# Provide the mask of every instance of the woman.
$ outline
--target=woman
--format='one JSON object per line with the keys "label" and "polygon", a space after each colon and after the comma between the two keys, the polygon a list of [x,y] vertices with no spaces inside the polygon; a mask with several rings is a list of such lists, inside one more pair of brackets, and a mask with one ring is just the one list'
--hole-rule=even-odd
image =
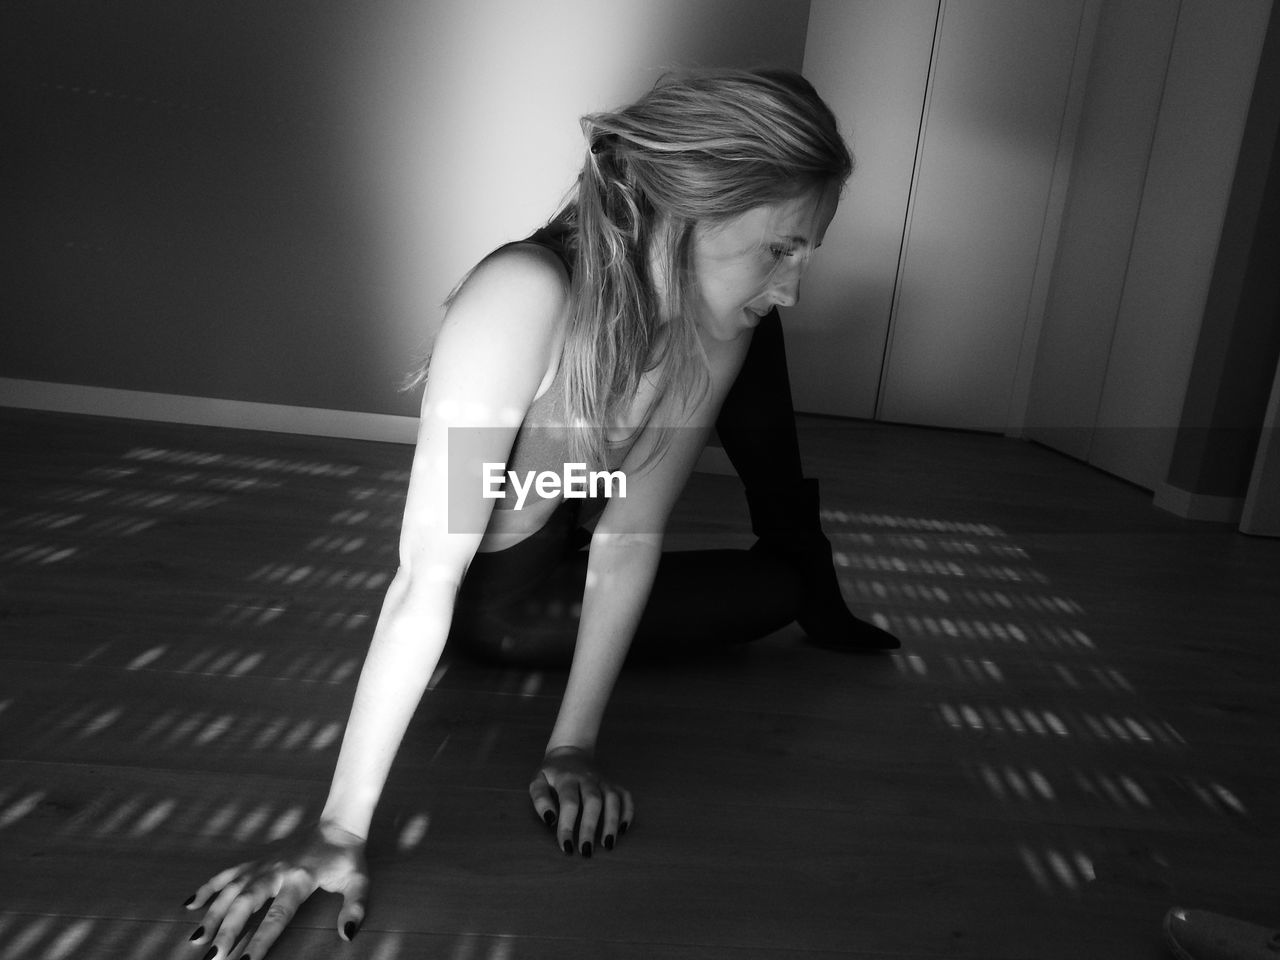
{"label": "woman", "polygon": [[[447,642],[505,662],[571,662],[564,700],[529,795],[564,851],[589,856],[597,840],[610,850],[635,816],[631,794],[600,776],[593,752],[605,705],[628,652],[674,654],[696,645],[753,639],[797,619],[815,644],[857,650],[895,648],[897,640],[848,614],[818,519],[816,486],[802,477],[777,309],[796,303],[801,274],[822,240],[853,164],[831,113],[806,81],[790,71],[717,71],[665,80],[634,105],[583,119],[589,148],[575,197],[530,240],[502,247],[479,264],[453,294],[432,354],[402,530],[400,567],[388,591],[359,683],[327,802],[318,825],[259,860],[217,874],[188,901],[188,909],[208,909],[192,941],[213,944],[206,957],[227,956],[252,913],[275,898],[245,953],[259,960],[303,901],[318,887],[344,894],[338,931],[349,940],[363,919],[368,886],[364,839],[398,744]],[[662,529],[713,426],[745,484],[758,544],[751,551],[661,552]],[[573,463],[621,471],[627,490],[595,504],[551,489],[533,490],[526,477]],[[505,498],[492,496],[510,470]]]}

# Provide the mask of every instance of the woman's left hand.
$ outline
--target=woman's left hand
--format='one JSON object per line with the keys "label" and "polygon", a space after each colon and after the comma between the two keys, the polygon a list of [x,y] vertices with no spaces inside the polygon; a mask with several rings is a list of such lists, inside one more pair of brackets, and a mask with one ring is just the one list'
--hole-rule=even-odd
{"label": "woman's left hand", "polygon": [[634,818],[634,806],[630,792],[606,779],[590,753],[577,747],[556,747],[546,754],[528,790],[537,813],[550,826],[556,827],[558,845],[567,854],[572,854],[576,847],[584,857],[590,857],[598,834],[605,849],[613,849],[618,836],[625,834]]}

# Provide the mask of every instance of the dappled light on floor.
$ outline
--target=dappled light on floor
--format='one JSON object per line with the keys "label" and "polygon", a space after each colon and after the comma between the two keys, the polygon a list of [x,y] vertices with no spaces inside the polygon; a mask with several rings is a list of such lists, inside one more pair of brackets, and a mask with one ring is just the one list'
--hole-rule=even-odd
{"label": "dappled light on floor", "polygon": [[[274,773],[322,784],[331,773],[343,735],[350,700],[382,599],[399,561],[396,540],[408,474],[320,460],[232,455],[187,448],[140,446],[0,508],[0,568],[51,577],[54,569],[130,563],[137,593],[102,597],[115,623],[128,623],[131,605],[151,616],[145,629],[86,630],[67,636],[67,662],[50,661],[51,671],[99,671],[95,695],[69,702],[16,687],[0,691],[0,735],[41,764],[0,786],[0,839],[37,838],[43,849],[117,858],[190,852],[205,861],[286,839],[318,818],[324,790],[288,798],[275,795]],[[188,917],[137,922],[0,912],[0,960],[40,960],[186,957],[190,952]],[[286,505],[301,481],[325,483],[335,506],[320,523],[289,529],[260,548],[207,557],[174,546],[186,523],[212,530],[247,498]],[[428,743],[422,761],[429,770],[445,759],[462,769],[483,770],[508,733],[496,718],[457,735],[450,725]],[[385,807],[386,849],[413,857],[431,837],[432,814],[411,796]],[[509,937],[471,934],[432,937],[431,954],[480,960],[515,957],[515,941]],[[542,698],[545,679],[541,670],[492,670],[492,695],[520,703]],[[387,960],[422,955],[410,937],[362,929],[359,955]],[[201,789],[202,771],[229,767],[244,771],[242,786],[235,791]],[[108,763],[117,773],[94,786],[82,781],[85,764]],[[42,621],[33,618],[20,638],[39,657]],[[209,587],[180,567],[186,560],[209,569]],[[451,670],[445,657],[426,685],[434,691]],[[172,771],[161,777],[131,773],[134,766]],[[306,955],[335,948],[330,933]],[[317,930],[290,934],[309,939]]]}
{"label": "dappled light on floor", "polygon": [[856,610],[902,638],[903,649],[890,655],[899,675],[918,690],[939,734],[947,736],[971,786],[1023,826],[1011,851],[1037,888],[1048,895],[1080,895],[1096,878],[1089,830],[1036,837],[1027,820],[1068,817],[1067,811],[1107,810],[1113,816],[1150,820],[1213,817],[1248,818],[1247,805],[1227,784],[1189,772],[1192,761],[1184,735],[1169,722],[1145,708],[1139,691],[1122,670],[1107,661],[1105,645],[1095,639],[1086,606],[1055,588],[1027,548],[993,524],[829,510],[823,516],[846,597]]}
{"label": "dappled light on floor", "polygon": [[188,756],[199,748],[216,748],[223,751],[263,751],[320,753],[336,749],[344,724],[341,719],[283,713],[239,712],[224,709],[196,710],[159,704],[141,704],[133,700],[116,704],[105,701],[91,701],[65,714],[52,710],[45,729],[35,735],[30,747],[42,751],[88,748],[108,737],[115,743],[125,743],[159,754],[170,749]]}
{"label": "dappled light on floor", "polygon": [[1075,894],[1084,886],[1096,879],[1093,863],[1087,854],[1080,851],[1060,850],[1052,847],[1036,850],[1024,845],[1019,847],[1019,853],[1028,873],[1037,886],[1045,892],[1063,891]]}
{"label": "dappled light on floor", "polygon": [[[152,924],[90,916],[38,915],[0,911],[0,960],[121,960],[173,960],[202,955],[189,944],[189,923]],[[357,956],[373,960],[418,960],[425,955],[453,960],[520,960],[516,939],[511,935],[465,932],[454,935],[411,935],[364,926],[351,948],[341,944],[334,931],[289,929],[273,953],[282,957]]]}
{"label": "dappled light on floor", "polygon": [[263,844],[288,836],[319,813],[298,803],[256,801],[237,797],[177,796],[158,790],[111,786],[102,789],[89,799],[76,796],[56,777],[43,782],[34,779],[0,790],[0,831],[17,828],[29,817],[39,818],[46,829],[50,818],[59,818],[53,833],[62,840],[127,841],[143,840],[163,843],[166,847],[199,846],[228,843]]}
{"label": "dappled light on floor", "polygon": [[[179,923],[153,924],[142,921],[86,916],[41,915],[0,911],[0,960],[185,960],[203,955],[189,943],[190,926],[185,920]],[[425,956],[462,960],[520,960],[514,939],[508,936],[465,933],[454,936],[411,935],[364,926],[352,947],[343,944],[332,929],[306,930],[291,927],[273,951],[272,956],[289,957],[353,956],[371,960],[417,960]]]}
{"label": "dappled light on floor", "polygon": [[[1122,919],[1186,883],[1196,869],[1246,849],[1268,817],[1267,779],[1248,768],[1250,707],[1214,695],[1202,714],[1225,717],[1229,759],[1206,756],[1200,704],[1183,711],[1147,698],[1154,675],[1195,690],[1192,630],[1125,634],[1124,597],[1081,572],[1052,515],[970,499],[954,511],[987,511],[1003,523],[951,521],[905,510],[827,512],[840,584],[854,611],[900,634],[904,648],[888,656],[844,657],[806,645],[794,624],[721,660],[625,671],[609,707],[607,761],[642,806],[643,825],[622,854],[564,858],[529,806],[527,779],[554,723],[564,671],[496,668],[445,654],[411,723],[372,825],[376,893],[366,924],[350,947],[334,931],[336,898],[313,899],[271,956],[507,960],[553,955],[685,956],[1120,956],[1089,941],[1131,944],[1142,919]],[[213,873],[309,829],[320,815],[363,659],[397,564],[408,449],[90,421],[24,442],[28,473],[1,466],[0,565],[0,620],[9,672],[0,671],[0,840],[10,881],[0,921],[0,960],[190,960],[195,917],[181,901]],[[725,478],[694,477],[682,549],[750,543]],[[921,502],[946,513],[924,479],[898,498],[906,473],[896,466],[862,503]],[[1181,647],[1181,667],[1162,674],[1166,650]],[[560,911],[590,918],[581,934]],[[1143,605],[1161,596],[1149,575]],[[1033,535],[1011,525],[1033,515]]]}

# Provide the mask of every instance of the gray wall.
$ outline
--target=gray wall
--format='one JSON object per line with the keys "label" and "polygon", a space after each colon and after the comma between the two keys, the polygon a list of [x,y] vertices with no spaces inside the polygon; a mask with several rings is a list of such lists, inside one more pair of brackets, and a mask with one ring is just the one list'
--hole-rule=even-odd
{"label": "gray wall", "polygon": [[0,377],[364,412],[414,415],[418,400],[396,386],[439,322],[439,303],[466,267],[494,245],[527,232],[547,217],[571,183],[581,156],[578,115],[622,103],[650,85],[664,66],[802,64],[809,4],[795,0],[467,0],[306,0],[130,0],[120,3],[18,0],[0,6],[0,112],[8,154],[3,188],[4,320],[0,327]]}

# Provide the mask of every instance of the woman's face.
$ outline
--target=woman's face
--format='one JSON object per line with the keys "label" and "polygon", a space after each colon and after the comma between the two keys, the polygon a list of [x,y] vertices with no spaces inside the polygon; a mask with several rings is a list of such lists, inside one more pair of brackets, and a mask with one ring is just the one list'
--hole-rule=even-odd
{"label": "woman's face", "polygon": [[790,307],[799,301],[799,282],[813,251],[820,245],[837,206],[839,186],[831,183],[824,189],[812,191],[790,200],[759,206],[725,222],[695,228],[692,257],[700,295],[699,324],[704,332],[716,340],[732,340],[756,325],[774,306]]}

